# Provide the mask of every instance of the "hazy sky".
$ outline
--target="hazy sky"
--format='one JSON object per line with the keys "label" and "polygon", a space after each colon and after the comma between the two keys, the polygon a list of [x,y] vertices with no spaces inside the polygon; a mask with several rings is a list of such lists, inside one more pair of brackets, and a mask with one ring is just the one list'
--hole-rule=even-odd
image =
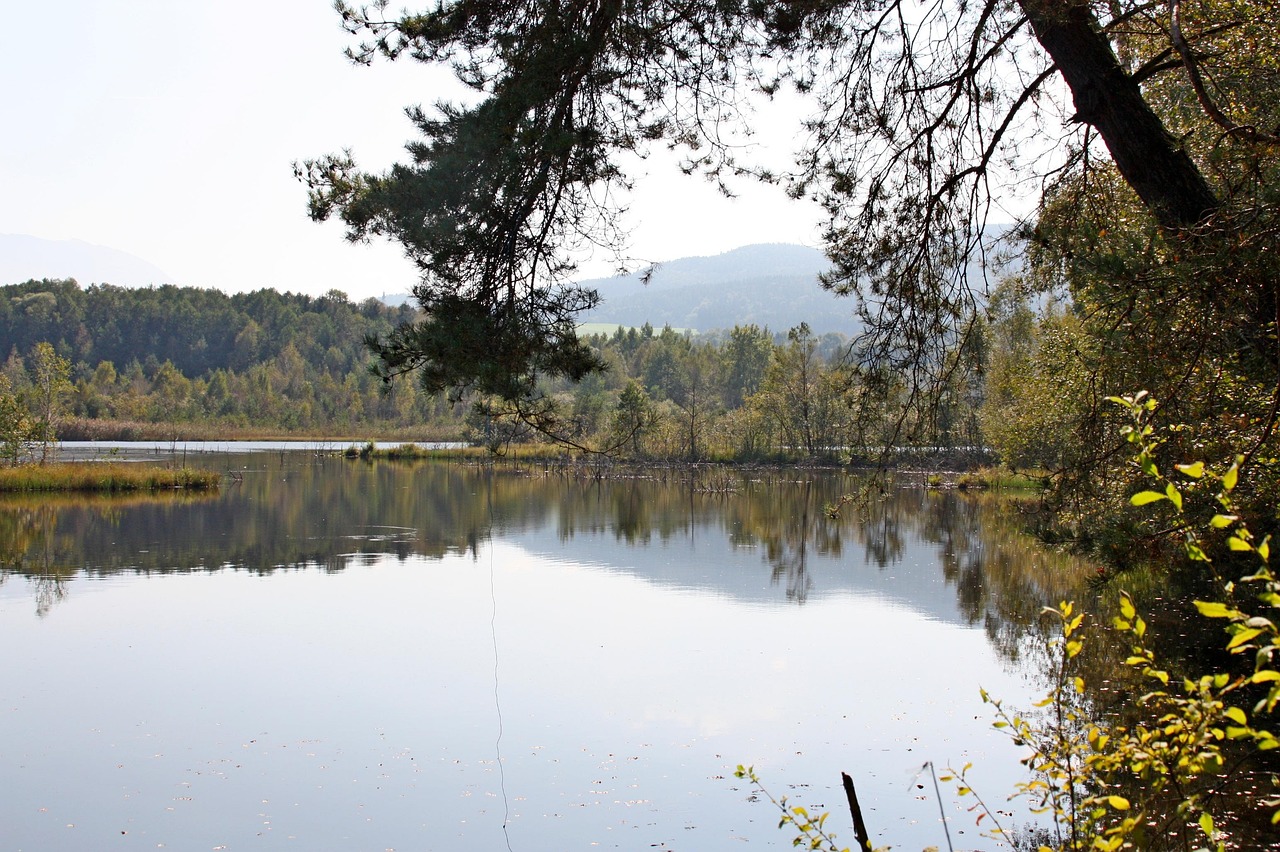
{"label": "hazy sky", "polygon": [[[350,147],[363,168],[379,171],[400,158],[413,130],[402,112],[406,104],[431,104],[452,89],[449,74],[406,61],[367,68],[352,66],[341,53],[350,42],[328,0],[274,0],[268,3],[232,4],[177,0],[48,0],[36,5],[0,0],[7,26],[0,35],[0,117],[0,233],[80,240],[132,253],[166,271],[177,283],[235,291],[265,287],[319,294],[334,287],[356,298],[408,290],[415,273],[395,245],[350,246],[337,223],[315,224],[306,217],[305,189],[293,178],[291,162]],[[740,199],[726,201],[702,181],[685,178],[657,158],[648,164],[632,206],[632,254],[651,261],[719,252],[754,242],[801,242],[816,246],[818,214],[770,189],[744,185]]]}

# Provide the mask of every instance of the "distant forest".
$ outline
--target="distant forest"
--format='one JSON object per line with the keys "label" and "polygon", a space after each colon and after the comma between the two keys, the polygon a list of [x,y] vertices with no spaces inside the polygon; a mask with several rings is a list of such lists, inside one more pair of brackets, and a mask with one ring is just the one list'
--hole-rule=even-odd
{"label": "distant forest", "polygon": [[[476,410],[473,397],[425,393],[409,379],[386,386],[369,371],[372,356],[362,343],[367,335],[383,335],[417,314],[411,305],[388,306],[372,298],[356,304],[338,290],[316,297],[266,289],[240,294],[169,285],[147,288],[79,284],[73,280],[33,280],[0,288],[0,372],[18,394],[32,386],[31,352],[47,341],[72,366],[61,438],[224,437],[289,433],[346,438],[463,439],[498,445],[537,437],[500,418]],[[840,333],[815,334],[804,323],[787,330],[751,324],[695,335],[644,325],[586,337],[610,368],[575,385],[560,382],[543,388],[563,413],[567,437],[586,446],[609,447],[636,457],[686,459],[818,456],[907,438],[886,397],[881,420],[865,418],[868,383],[845,363],[849,340]],[[929,434],[955,445],[977,445],[981,389],[973,371],[960,368],[949,403],[915,415],[929,418]],[[894,382],[877,385],[892,398]]]}
{"label": "distant forest", "polygon": [[[47,341],[72,364],[70,412],[75,419],[165,425],[177,433],[191,433],[180,424],[275,430],[355,429],[375,425],[423,424],[437,415],[437,399],[420,399],[408,382],[386,393],[367,369],[370,357],[363,344],[365,334],[383,334],[415,314],[412,306],[389,307],[372,298],[356,305],[336,290],[319,297],[266,290],[230,295],[215,290],[171,286],[127,288],[103,284],[82,287],[74,280],[35,280],[0,288],[0,355],[7,356],[2,369],[17,390],[27,381],[23,361],[38,342]],[[73,419],[64,434],[75,434],[89,427]]]}

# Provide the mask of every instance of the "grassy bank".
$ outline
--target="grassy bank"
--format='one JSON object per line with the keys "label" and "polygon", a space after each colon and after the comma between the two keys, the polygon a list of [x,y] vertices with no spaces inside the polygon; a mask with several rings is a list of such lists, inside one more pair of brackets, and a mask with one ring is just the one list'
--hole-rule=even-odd
{"label": "grassy bank", "polygon": [[0,469],[0,492],[133,492],[172,489],[212,490],[220,487],[221,475],[212,471],[187,468],[179,469],[135,464],[83,462],[25,466]]}

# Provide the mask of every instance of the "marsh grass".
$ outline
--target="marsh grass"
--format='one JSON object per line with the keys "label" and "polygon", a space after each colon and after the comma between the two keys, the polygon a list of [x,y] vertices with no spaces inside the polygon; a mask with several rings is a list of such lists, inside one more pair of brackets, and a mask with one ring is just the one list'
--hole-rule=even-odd
{"label": "marsh grass", "polygon": [[21,467],[0,469],[0,492],[132,492],[174,489],[210,490],[220,487],[221,475],[212,471],[189,468],[173,468],[121,463],[74,462],[43,465],[26,465]]}
{"label": "marsh grass", "polygon": [[955,486],[963,490],[976,489],[988,489],[1002,491],[1019,491],[1038,492],[1044,490],[1047,474],[1043,472],[1017,472],[998,467],[984,466],[976,470],[962,473],[955,480]]}

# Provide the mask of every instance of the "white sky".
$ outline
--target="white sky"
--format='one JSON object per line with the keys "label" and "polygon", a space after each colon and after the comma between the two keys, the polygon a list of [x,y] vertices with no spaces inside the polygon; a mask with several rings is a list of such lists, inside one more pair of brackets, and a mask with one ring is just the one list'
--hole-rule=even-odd
{"label": "white sky", "polygon": [[[0,0],[6,26],[0,33],[0,117],[0,232],[58,240],[76,239],[129,252],[161,268],[181,284],[235,291],[266,287],[318,294],[335,287],[357,298],[409,290],[415,272],[394,245],[350,246],[339,223],[314,224],[306,215],[305,190],[292,175],[291,162],[351,148],[363,169],[380,171],[401,157],[414,130],[402,113],[406,104],[431,104],[451,90],[449,74],[408,61],[365,68],[351,65],[341,53],[350,42],[328,0],[280,0],[248,4],[211,3],[206,0],[45,0],[37,4]],[[768,188],[744,185],[739,199],[726,201],[702,181],[687,178],[654,158],[631,206],[632,255],[651,261],[721,252],[758,241],[818,244],[818,212]],[[795,129],[768,123],[784,139]],[[603,265],[585,267],[587,274],[607,274]]]}

